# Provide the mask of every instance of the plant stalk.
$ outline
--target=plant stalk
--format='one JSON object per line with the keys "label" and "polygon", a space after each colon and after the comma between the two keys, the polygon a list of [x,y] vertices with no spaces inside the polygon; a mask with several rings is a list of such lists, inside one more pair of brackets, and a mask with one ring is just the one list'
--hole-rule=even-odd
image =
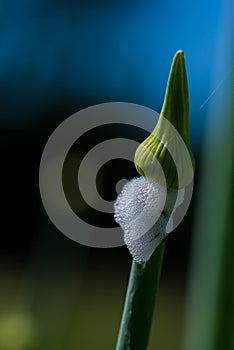
{"label": "plant stalk", "polygon": [[116,350],[146,350],[148,345],[149,337],[155,302],[157,292],[160,278],[163,257],[165,245],[164,243],[157,247],[157,248],[149,261],[145,264],[140,264],[133,260],[130,275],[123,313],[117,343]]}
{"label": "plant stalk", "polygon": [[193,249],[188,298],[186,328],[184,346],[184,350],[218,350],[222,349],[229,350],[234,349],[234,303],[233,299],[234,291],[233,267],[234,263],[234,233],[233,229],[234,201],[234,184],[233,180],[234,168],[234,140],[233,136],[234,124],[234,97],[233,90],[234,74],[233,70],[234,52],[233,40],[234,28],[233,24],[234,18],[234,4],[230,1],[227,5],[223,20],[225,24],[221,37],[219,55],[215,72],[219,77],[224,75],[230,69],[221,93],[217,94],[210,106],[206,136],[203,154],[202,175],[199,186],[197,214],[194,236]]}

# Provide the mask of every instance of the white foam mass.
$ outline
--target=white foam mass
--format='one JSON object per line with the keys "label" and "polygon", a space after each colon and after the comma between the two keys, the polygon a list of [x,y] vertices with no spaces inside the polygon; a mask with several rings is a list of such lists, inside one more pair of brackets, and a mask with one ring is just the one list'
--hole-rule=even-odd
{"label": "white foam mass", "polygon": [[162,241],[173,229],[173,213],[178,206],[184,201],[184,193],[183,189],[178,191],[173,190],[169,190],[151,179],[141,176],[143,177],[135,178],[125,184],[114,205],[114,216],[115,220],[122,228],[124,232],[124,239],[125,243],[133,257],[138,262],[143,263],[147,261],[153,253],[155,249]]}

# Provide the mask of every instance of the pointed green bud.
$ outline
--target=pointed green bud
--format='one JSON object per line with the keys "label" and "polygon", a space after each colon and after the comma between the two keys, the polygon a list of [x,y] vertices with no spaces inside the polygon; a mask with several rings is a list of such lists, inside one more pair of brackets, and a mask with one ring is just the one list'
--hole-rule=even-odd
{"label": "pointed green bud", "polygon": [[173,189],[184,188],[192,182],[193,178],[194,159],[189,146],[189,106],[188,87],[185,64],[183,51],[178,51],[175,55],[172,64],[168,80],[164,102],[158,121],[150,136],[139,145],[136,151],[134,160],[137,171],[142,175],[151,178],[164,186],[166,181],[167,187]]}

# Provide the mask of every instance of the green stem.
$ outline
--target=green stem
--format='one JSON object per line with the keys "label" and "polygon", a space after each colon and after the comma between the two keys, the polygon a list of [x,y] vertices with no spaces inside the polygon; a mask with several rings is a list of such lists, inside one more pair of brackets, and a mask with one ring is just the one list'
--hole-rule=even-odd
{"label": "green stem", "polygon": [[133,260],[130,275],[123,313],[119,333],[116,350],[146,350],[147,348],[154,309],[156,293],[157,293],[159,283],[165,243],[159,245],[151,258],[146,264],[142,265]]}
{"label": "green stem", "polygon": [[202,175],[199,185],[197,215],[194,235],[193,250],[188,298],[186,328],[184,350],[218,350],[222,349],[229,350],[234,349],[234,339],[233,335],[234,323],[234,304],[233,300],[234,290],[233,268],[234,264],[234,256],[233,252],[234,242],[233,226],[234,204],[234,185],[233,181],[234,159],[234,140],[233,136],[234,124],[234,105],[233,90],[234,74],[233,70],[234,52],[233,40],[234,30],[234,6],[233,2],[228,3],[224,17],[225,25],[220,41],[221,47],[215,72],[220,76],[224,76],[230,70],[221,93],[216,96],[211,104],[208,119],[208,125],[203,153]]}

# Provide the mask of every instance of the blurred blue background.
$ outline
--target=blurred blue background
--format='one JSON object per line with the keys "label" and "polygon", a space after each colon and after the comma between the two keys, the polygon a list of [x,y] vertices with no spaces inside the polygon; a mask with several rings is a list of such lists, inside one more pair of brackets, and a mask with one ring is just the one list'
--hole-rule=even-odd
{"label": "blurred blue background", "polygon": [[19,2],[15,1],[1,1],[1,54],[0,58],[1,92],[3,98],[1,118],[3,124],[21,127],[42,119],[50,106],[61,104],[61,100],[67,100],[78,108],[84,102],[128,101],[142,104],[160,111],[162,101],[172,57],[178,49],[183,49],[186,55],[191,101],[191,116],[192,142],[197,146],[207,109],[199,109],[211,92],[211,74],[217,47],[217,41],[220,18],[222,13],[222,1],[156,1],[143,0],[129,1],[37,1],[24,0]]}
{"label": "blurred blue background", "polygon": [[[197,161],[197,171],[199,175],[199,160],[204,134],[208,107],[212,104],[228,78],[228,71],[214,74],[217,56],[222,54],[221,21],[225,22],[224,15],[225,1],[217,0],[208,1],[174,0],[163,1],[143,0],[114,1],[36,0],[8,1],[0,1],[0,81],[1,103],[0,123],[1,145],[1,199],[3,204],[0,273],[1,284],[0,301],[0,350],[33,350],[114,349],[122,308],[131,259],[125,247],[106,250],[90,249],[79,245],[69,240],[56,230],[46,215],[39,197],[38,173],[41,154],[48,138],[59,123],[82,108],[109,101],[123,101],[141,104],[160,112],[172,58],[177,50],[184,49],[187,68],[190,94],[191,142]],[[180,349],[184,316],[184,299],[193,212],[193,203],[178,232],[168,241],[156,318],[151,338],[150,348]],[[21,341],[15,343],[12,334]]]}

